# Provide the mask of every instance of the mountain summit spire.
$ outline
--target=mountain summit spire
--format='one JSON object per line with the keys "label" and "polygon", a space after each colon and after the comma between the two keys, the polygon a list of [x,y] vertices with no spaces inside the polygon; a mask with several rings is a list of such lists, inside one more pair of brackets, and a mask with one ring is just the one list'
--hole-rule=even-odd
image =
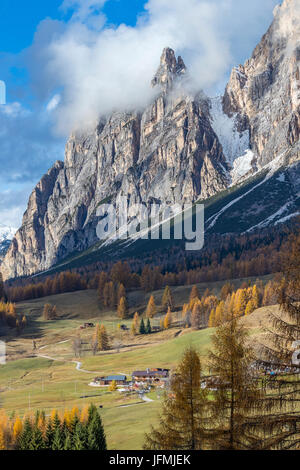
{"label": "mountain summit spire", "polygon": [[160,65],[152,81],[152,87],[159,85],[165,93],[170,89],[175,78],[185,73],[186,71],[186,67],[183,60],[180,55],[176,60],[175,53],[173,49],[169,48],[164,48],[161,57],[160,61]]}

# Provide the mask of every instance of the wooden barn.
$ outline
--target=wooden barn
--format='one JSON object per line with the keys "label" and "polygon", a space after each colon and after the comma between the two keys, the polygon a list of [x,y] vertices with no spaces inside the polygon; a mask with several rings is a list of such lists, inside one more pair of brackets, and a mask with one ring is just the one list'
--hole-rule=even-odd
{"label": "wooden barn", "polygon": [[169,369],[153,368],[154,369],[149,369],[138,371],[134,371],[132,374],[132,381],[135,382],[140,382],[157,383],[159,384],[167,380],[169,376],[170,371]]}
{"label": "wooden barn", "polygon": [[110,385],[114,380],[117,384],[118,385],[123,385],[127,383],[127,377],[124,375],[109,375],[111,376],[103,377],[97,377],[94,379],[94,383],[96,383],[100,385]]}

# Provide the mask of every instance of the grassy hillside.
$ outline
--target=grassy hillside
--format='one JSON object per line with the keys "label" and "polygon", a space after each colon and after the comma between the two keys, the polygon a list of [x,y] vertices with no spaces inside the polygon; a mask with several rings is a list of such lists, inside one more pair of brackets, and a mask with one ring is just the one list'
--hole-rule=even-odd
{"label": "grassy hillside", "polygon": [[[71,342],[80,331],[84,340],[89,341],[92,334],[91,330],[79,330],[80,325],[85,321],[96,323],[100,322],[105,325],[110,335],[115,335],[120,322],[115,311],[103,311],[99,308],[96,290],[88,290],[56,295],[19,303],[17,305],[17,313],[26,315],[28,325],[21,337],[16,337],[15,332],[8,329],[6,333],[7,349],[9,361],[32,355],[33,339],[39,348],[49,344],[55,344],[56,351],[62,351],[66,353],[68,347],[70,359],[72,352],[68,344],[56,344],[67,339]],[[128,297],[130,314],[133,315],[136,310],[143,315],[150,295],[152,294],[159,309],[164,290],[159,290],[145,294],[141,289],[129,293]],[[179,310],[189,297],[191,286],[180,286],[172,288],[175,305],[178,312],[178,319],[182,318]],[[156,343],[168,339],[169,332],[161,332],[150,337],[124,338],[124,344],[142,345],[146,342]],[[42,315],[43,307],[47,303],[57,306],[58,319],[54,321],[45,321]],[[210,283],[203,283],[196,285],[201,295],[208,287],[213,294],[218,295],[225,281]],[[231,281],[237,289],[244,280],[254,282],[256,278],[245,278]],[[166,312],[159,312],[151,324],[159,326],[161,315]],[[266,283],[271,279],[271,275],[260,278]],[[131,319],[121,322],[131,326]],[[176,311],[173,316],[176,322]]]}
{"label": "grassy hillside", "polygon": [[[60,352],[61,361],[51,360],[39,357],[13,361],[4,366],[0,366],[1,396],[2,405],[9,413],[16,412],[22,415],[37,409],[45,409],[48,415],[53,408],[61,411],[76,405],[80,407],[92,402],[103,407],[102,415],[108,438],[109,448],[128,449],[141,449],[144,433],[157,418],[157,413],[160,407],[160,400],[154,392],[154,401],[150,403],[141,402],[136,396],[126,398],[118,392],[111,393],[106,390],[89,387],[89,382],[97,375],[103,375],[115,373],[124,373],[130,376],[134,369],[158,366],[163,367],[171,367],[175,366],[185,348],[192,344],[204,355],[208,349],[211,329],[198,332],[188,332],[176,338],[156,344],[149,344],[141,347],[118,353],[114,351],[99,354],[95,357],[85,357],[81,358],[83,369],[90,372],[78,371],[74,362],[64,362],[70,360]],[[52,349],[44,348],[40,353],[56,358],[57,354],[57,348]]]}
{"label": "grassy hillside", "polygon": [[[174,324],[171,329],[148,335],[131,336],[129,332],[119,332],[117,325],[120,321],[116,316],[116,312],[99,310],[96,291],[91,290],[51,296],[46,298],[19,303],[16,310],[20,313],[27,313],[28,325],[22,336],[16,337],[11,332],[6,336],[8,360],[7,364],[0,366],[0,403],[9,413],[16,412],[22,415],[37,409],[45,409],[48,414],[53,408],[60,410],[76,405],[80,407],[91,402],[103,406],[102,415],[108,437],[109,448],[128,449],[139,449],[142,445],[144,433],[150,425],[156,421],[160,405],[160,397],[154,392],[150,395],[154,401],[149,403],[143,402],[136,396],[126,397],[117,392],[110,392],[106,389],[89,387],[89,383],[96,376],[123,373],[130,377],[133,370],[157,367],[174,368],[186,347],[193,345],[200,353],[205,367],[212,329],[197,331],[182,328],[176,321],[176,311],[174,315]],[[79,330],[83,321],[101,322],[106,325],[111,341],[112,350],[92,356],[90,349],[90,342],[94,329]],[[244,320],[251,334],[251,338],[256,341],[257,335],[261,334],[260,322],[266,314],[266,309],[260,309]],[[129,293],[129,303],[131,312],[138,311],[143,312],[150,294],[145,294],[139,290]],[[191,286],[181,286],[172,289],[179,319],[181,305],[188,300]],[[57,306],[58,318],[54,321],[45,321],[42,316],[43,305],[48,302]],[[79,332],[84,343],[81,359],[75,358],[72,343]],[[224,282],[209,284],[198,284],[201,294],[208,287],[217,295]],[[162,291],[153,292],[157,305],[161,303]],[[232,282],[238,287],[243,280],[239,279]],[[33,340],[35,340],[37,349],[33,351]],[[154,323],[159,323],[160,313]],[[121,323],[131,324],[131,319]],[[81,369],[75,361],[81,361]],[[264,278],[264,282],[268,281],[269,277]],[[114,343],[117,338],[118,346]]]}

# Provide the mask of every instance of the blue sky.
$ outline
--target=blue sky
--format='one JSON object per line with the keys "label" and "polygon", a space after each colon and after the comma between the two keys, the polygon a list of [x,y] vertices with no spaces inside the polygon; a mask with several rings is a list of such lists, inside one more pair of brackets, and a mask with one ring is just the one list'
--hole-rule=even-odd
{"label": "blue sky", "polygon": [[[76,8],[71,8],[67,11],[61,8],[62,4],[62,0],[1,0],[0,5],[0,69],[6,65],[6,69],[0,79],[6,79],[9,83],[7,91],[7,98],[13,100],[19,97],[21,93],[20,89],[26,85],[28,79],[26,69],[20,67],[18,56],[21,52],[32,45],[37,28],[40,23],[47,18],[55,19],[66,22],[70,19]],[[143,12],[144,0],[111,0],[106,3],[102,9],[103,13],[106,15],[108,24],[118,25],[124,23],[134,26],[138,15]]]}
{"label": "blue sky", "polygon": [[147,0],[0,0],[0,79],[5,81],[7,89],[7,104],[0,107],[0,223],[18,226],[27,203],[28,196],[39,179],[56,160],[64,158],[64,145],[70,130],[75,127],[81,127],[83,122],[93,122],[100,113],[106,114],[117,107],[121,109],[143,106],[150,93],[149,83],[159,61],[160,52],[164,46],[174,47],[177,53],[182,55],[190,70],[196,86],[212,93],[222,91],[232,66],[245,61],[272,20],[272,12],[277,0],[243,2],[235,0]]}
{"label": "blue sky", "polygon": [[[32,43],[36,29],[39,23],[47,17],[63,20],[67,21],[72,14],[72,8],[68,13],[59,8],[62,4],[62,0],[1,0],[0,7],[0,37],[1,51],[8,53],[17,53],[30,46]],[[115,24],[126,23],[135,26],[137,14],[143,11],[143,6],[145,2],[142,0],[112,0],[104,5],[103,12],[107,17],[109,22]]]}

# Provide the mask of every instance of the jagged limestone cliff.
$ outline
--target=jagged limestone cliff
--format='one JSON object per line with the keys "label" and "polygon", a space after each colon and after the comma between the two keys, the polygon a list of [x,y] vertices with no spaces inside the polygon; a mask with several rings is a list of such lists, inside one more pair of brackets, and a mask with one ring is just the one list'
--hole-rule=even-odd
{"label": "jagged limestone cliff", "polygon": [[114,200],[119,196],[126,196],[130,205],[140,202],[155,201],[162,204],[192,202],[199,198],[207,198],[228,186],[227,165],[218,138],[212,128],[209,117],[209,101],[202,93],[195,97],[183,92],[181,84],[186,69],[182,59],[176,58],[173,50],[166,48],[162,54],[159,68],[151,84],[157,88],[157,98],[143,112],[115,113],[106,119],[102,118],[97,127],[89,135],[77,133],[71,136],[66,146],[65,163],[59,162],[44,176],[31,195],[21,228],[17,233],[2,266],[2,271],[5,278],[31,274],[48,268],[72,252],[86,249],[97,241],[96,230],[97,219],[96,210],[103,200]]}
{"label": "jagged limestone cliff", "polygon": [[300,110],[300,0],[285,0],[281,6],[276,7],[274,14],[274,20],[269,29],[253,52],[252,56],[245,64],[233,69],[223,100],[223,108],[226,114],[230,116],[237,113],[236,120],[237,128],[242,131],[248,129],[250,134],[250,145],[259,168],[286,152],[289,163],[299,158]]}
{"label": "jagged limestone cliff", "polygon": [[194,97],[184,90],[188,73],[181,57],[176,58],[174,52],[168,48],[163,51],[159,68],[152,82],[157,94],[153,102],[142,112],[116,113],[100,120],[96,128],[88,134],[74,133],[67,142],[64,162],[57,162],[42,179],[31,195],[21,226],[10,247],[1,267],[5,279],[31,274],[45,270],[74,252],[86,249],[96,243],[97,207],[105,201],[115,200],[120,196],[126,196],[130,205],[140,202],[183,203],[207,198],[228,187],[231,183],[247,177],[271,162],[278,166],[290,164],[299,159],[300,89],[299,0],[285,0],[282,6],[276,9],[273,23],[247,62],[233,70],[223,98],[219,100],[210,100],[201,91]]}

